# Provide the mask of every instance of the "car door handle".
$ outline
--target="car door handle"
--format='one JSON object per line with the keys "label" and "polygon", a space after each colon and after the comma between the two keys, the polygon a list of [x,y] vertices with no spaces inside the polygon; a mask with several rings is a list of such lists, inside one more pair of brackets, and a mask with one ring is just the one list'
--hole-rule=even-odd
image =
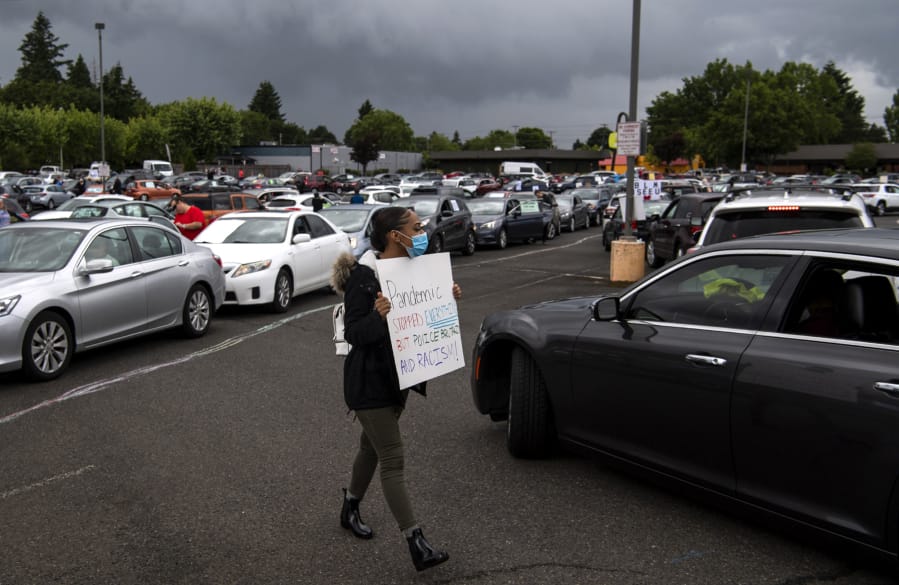
{"label": "car door handle", "polygon": [[189,261],[185,259],[178,262],[178,266],[181,267],[187,266],[189,263]]}
{"label": "car door handle", "polygon": [[692,363],[700,365],[707,365],[719,367],[725,366],[727,364],[727,360],[723,358],[711,356],[695,354],[686,354],[686,360]]}
{"label": "car door handle", "polygon": [[144,275],[142,271],[135,271],[130,274],[130,278],[135,279],[133,278],[138,278]]}
{"label": "car door handle", "polygon": [[881,382],[876,382],[874,385],[874,389],[894,397],[899,397],[899,384],[895,383]]}

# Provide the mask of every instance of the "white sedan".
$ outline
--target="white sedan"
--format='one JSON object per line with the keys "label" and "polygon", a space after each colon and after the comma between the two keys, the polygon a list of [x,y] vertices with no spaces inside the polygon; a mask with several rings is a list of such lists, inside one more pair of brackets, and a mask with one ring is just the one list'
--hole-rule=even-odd
{"label": "white sedan", "polygon": [[327,286],[332,264],[342,252],[352,253],[349,236],[320,215],[305,211],[266,211],[258,212],[225,214],[207,226],[195,239],[195,243],[208,248],[221,259],[226,278],[225,304],[240,305],[268,304],[273,312],[285,312],[288,308],[292,297]]}

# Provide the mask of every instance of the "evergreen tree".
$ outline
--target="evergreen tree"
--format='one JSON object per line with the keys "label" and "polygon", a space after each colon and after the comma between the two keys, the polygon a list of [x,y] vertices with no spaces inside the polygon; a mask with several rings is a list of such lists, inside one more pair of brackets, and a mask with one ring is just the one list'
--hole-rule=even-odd
{"label": "evergreen tree", "polygon": [[248,107],[250,111],[261,113],[267,118],[272,121],[284,122],[285,120],[281,110],[282,103],[279,95],[272,84],[268,81],[261,82]]}
{"label": "evergreen tree", "polygon": [[66,81],[70,86],[75,88],[94,89],[95,87],[91,77],[90,72],[81,54],[79,54],[76,60],[68,65]]}
{"label": "evergreen tree", "polygon": [[338,142],[336,136],[332,133],[323,125],[320,125],[308,132],[307,138],[310,143],[315,144],[335,144]]}
{"label": "evergreen tree", "polygon": [[837,68],[833,62],[828,62],[821,73],[833,79],[839,92],[837,100],[832,104],[826,104],[839,119],[841,123],[841,129],[839,134],[833,138],[833,143],[846,144],[851,144],[865,139],[868,133],[869,128],[864,116],[865,99],[852,87],[851,80],[844,72]]}
{"label": "evergreen tree", "polygon": [[456,130],[453,135],[452,140],[453,144],[455,144],[458,148],[455,150],[460,150],[462,147],[462,142],[460,138],[459,132]]}
{"label": "evergreen tree", "polygon": [[59,44],[59,39],[51,32],[51,23],[40,10],[30,30],[19,47],[23,62],[16,72],[16,78],[26,82],[36,83],[42,81],[61,82],[63,78],[59,68],[70,64],[71,60],[61,59],[68,44]]}
{"label": "evergreen tree", "polygon": [[104,103],[105,115],[127,122],[130,118],[146,114],[150,108],[149,102],[145,99],[135,85],[132,78],[125,78],[122,66],[118,63],[103,75]]}
{"label": "evergreen tree", "polygon": [[895,143],[899,142],[899,90],[897,90],[892,97],[892,104],[884,109],[884,122],[887,134],[889,135],[890,142]]}
{"label": "evergreen tree", "polygon": [[360,107],[358,111],[358,119],[360,120],[370,113],[375,109],[367,98],[364,103]]}

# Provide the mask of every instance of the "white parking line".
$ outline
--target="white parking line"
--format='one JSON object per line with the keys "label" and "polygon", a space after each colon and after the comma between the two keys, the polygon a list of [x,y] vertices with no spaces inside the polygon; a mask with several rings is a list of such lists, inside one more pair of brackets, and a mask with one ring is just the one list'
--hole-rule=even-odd
{"label": "white parking line", "polygon": [[197,358],[216,353],[220,351],[234,346],[256,336],[280,327],[290,322],[321,311],[330,311],[334,305],[327,305],[318,308],[305,311],[279,320],[242,335],[225,340],[214,346],[189,354],[168,362],[146,366],[115,377],[89,383],[72,389],[57,397],[42,402],[25,409],[0,417],[0,425],[14,421],[20,417],[38,410],[75,398],[108,389],[112,385],[161,369],[191,361]]}
{"label": "white parking line", "polygon": [[67,472],[47,478],[32,484],[6,491],[0,493],[0,500],[4,500],[10,497],[31,491],[57,481],[63,480],[78,476],[86,472],[97,468],[93,465],[88,465],[74,471]]}

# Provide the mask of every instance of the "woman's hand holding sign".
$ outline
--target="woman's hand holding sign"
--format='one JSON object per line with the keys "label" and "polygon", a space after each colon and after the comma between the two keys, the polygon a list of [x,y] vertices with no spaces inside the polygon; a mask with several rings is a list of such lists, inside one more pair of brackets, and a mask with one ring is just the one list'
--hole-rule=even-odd
{"label": "woman's hand holding sign", "polygon": [[375,312],[376,310],[385,322],[387,315],[391,309],[391,305],[390,300],[386,297],[380,292],[378,291],[374,306]]}

